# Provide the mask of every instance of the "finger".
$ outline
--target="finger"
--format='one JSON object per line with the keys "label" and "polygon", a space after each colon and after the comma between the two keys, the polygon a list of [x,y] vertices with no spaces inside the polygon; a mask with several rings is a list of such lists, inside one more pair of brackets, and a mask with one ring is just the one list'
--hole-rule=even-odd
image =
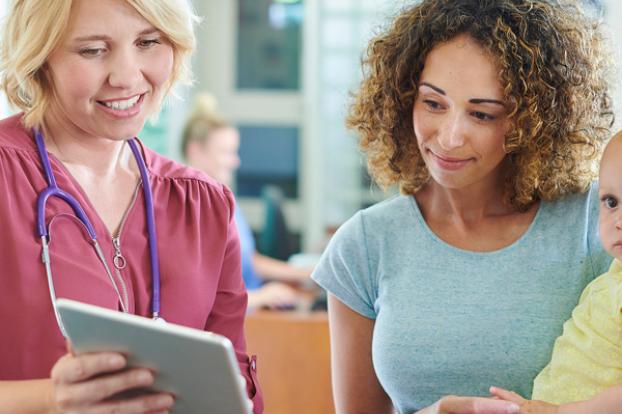
{"label": "finger", "polygon": [[478,398],[474,403],[474,414],[517,414],[520,410],[520,406],[514,402],[510,402],[501,400],[496,400],[484,398]]}
{"label": "finger", "polygon": [[510,401],[514,402],[518,404],[522,404],[526,401],[523,397],[516,393],[512,391],[506,390],[502,388],[493,386],[489,388],[491,394],[504,400]]}
{"label": "finger", "polygon": [[514,414],[519,413],[520,407],[515,403],[507,401],[490,399],[489,398],[467,397],[446,397],[441,402],[439,411],[442,413],[461,414]]}
{"label": "finger", "polygon": [[158,394],[147,394],[129,399],[111,401],[100,404],[89,411],[89,414],[107,414],[111,413],[120,414],[132,414],[157,413],[166,413],[174,406],[174,398],[169,394],[162,393]]}
{"label": "finger", "polygon": [[[151,386],[155,379],[153,373],[146,369],[137,369],[128,370],[114,374],[103,376],[87,381],[74,384],[66,387],[58,393],[59,405],[69,407],[76,405],[85,405],[97,403],[123,392],[139,388]],[[118,401],[127,401],[130,399],[124,398]]]}
{"label": "finger", "polygon": [[55,365],[52,370],[51,377],[56,384],[61,383],[73,383],[85,380],[99,374],[116,371],[126,366],[126,360],[124,356],[118,353],[93,353],[91,354],[85,354],[78,356],[67,354],[60,359]]}
{"label": "finger", "polygon": [[75,353],[72,345],[70,340],[66,340],[66,347],[67,353],[73,356],[75,356]]}

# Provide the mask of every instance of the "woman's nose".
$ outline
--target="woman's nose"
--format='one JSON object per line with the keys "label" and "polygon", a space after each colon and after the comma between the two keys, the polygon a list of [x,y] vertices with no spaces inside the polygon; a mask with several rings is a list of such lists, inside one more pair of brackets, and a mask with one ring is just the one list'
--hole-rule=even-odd
{"label": "woman's nose", "polygon": [[441,149],[448,151],[463,146],[465,141],[464,138],[464,134],[465,130],[464,121],[459,114],[449,114],[444,123],[439,133],[439,137],[438,139]]}
{"label": "woman's nose", "polygon": [[143,76],[143,70],[140,58],[133,50],[127,49],[117,49],[111,58],[109,64],[109,71],[108,80],[110,85],[116,88],[129,89],[134,89]]}

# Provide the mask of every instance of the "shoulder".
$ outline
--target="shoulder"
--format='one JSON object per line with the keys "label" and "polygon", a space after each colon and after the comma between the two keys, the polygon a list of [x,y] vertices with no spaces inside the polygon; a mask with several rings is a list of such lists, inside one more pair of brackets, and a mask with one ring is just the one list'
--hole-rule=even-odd
{"label": "shoulder", "polygon": [[224,207],[227,211],[230,219],[234,211],[234,197],[229,189],[203,172],[187,166],[159,154],[145,146],[141,143],[146,164],[150,174],[157,185],[166,189],[169,196],[175,194],[177,199],[191,206],[206,204],[212,207]]}
{"label": "shoulder", "polygon": [[570,194],[559,200],[547,202],[543,202],[541,206],[541,211],[537,218],[541,223],[539,230],[552,234],[557,232],[562,238],[574,238],[581,235],[591,241],[597,239],[599,201],[598,190],[598,183],[594,181],[585,192]]}
{"label": "shoulder", "polygon": [[598,186],[598,182],[593,182],[585,192],[570,194],[558,200],[552,201],[546,201],[542,203],[542,213],[538,219],[544,219],[548,230],[552,228],[559,227],[563,228],[564,233],[580,231],[594,235],[598,225],[598,215],[599,205]]}
{"label": "shoulder", "polygon": [[[412,196],[398,195],[359,211],[342,225],[341,225],[331,241],[335,244],[346,245],[353,249],[374,250],[378,243],[384,244],[387,234],[392,234],[391,242],[399,243],[406,229],[413,228],[406,223],[411,223],[415,216]],[[373,251],[374,255],[378,252]]]}
{"label": "shoulder", "polygon": [[597,211],[599,202],[598,191],[598,181],[593,181],[585,192],[569,194],[563,198],[549,203],[552,207],[551,212],[559,214],[564,214],[564,212],[568,213],[570,211],[585,211],[590,212]]}
{"label": "shoulder", "polygon": [[576,254],[585,254],[588,260],[591,275],[590,280],[605,272],[610,264],[611,258],[604,249],[600,241],[598,231],[598,220],[600,199],[598,193],[599,188],[597,182],[593,182],[585,192],[572,194],[553,202],[548,202],[543,204],[542,225],[538,227],[543,236],[553,236],[557,241],[553,246],[561,251],[578,243]]}
{"label": "shoulder", "polygon": [[375,228],[378,227],[385,228],[385,232],[387,226],[403,225],[404,219],[413,217],[414,209],[414,200],[412,196],[404,195],[396,195],[360,211],[361,218],[366,224]]}
{"label": "shoulder", "polygon": [[0,120],[0,148],[9,148],[20,149],[35,150],[36,148],[31,136],[30,131],[25,128],[21,121],[23,115],[22,113]]}
{"label": "shoulder", "polygon": [[368,241],[372,241],[376,239],[385,239],[386,234],[392,234],[395,239],[399,239],[406,229],[412,231],[412,227],[406,223],[411,223],[417,218],[414,197],[406,195],[396,195],[358,212],[358,213],[349,220],[353,222],[351,226],[355,225],[359,227]]}
{"label": "shoulder", "polygon": [[157,177],[166,179],[189,180],[196,180],[212,184],[217,184],[215,181],[204,173],[175,161],[152,150],[140,142],[143,152],[145,158],[145,162],[151,174]]}
{"label": "shoulder", "polygon": [[[586,312],[591,312],[585,316],[593,321],[599,319],[596,313],[605,312],[610,315],[612,315],[618,320],[622,321],[622,263],[615,258],[611,264],[608,271],[602,274],[595,279],[586,287],[581,296],[580,300],[580,304],[589,304],[581,308]],[[619,332],[622,333],[622,325]],[[573,311],[573,319],[575,315]]]}

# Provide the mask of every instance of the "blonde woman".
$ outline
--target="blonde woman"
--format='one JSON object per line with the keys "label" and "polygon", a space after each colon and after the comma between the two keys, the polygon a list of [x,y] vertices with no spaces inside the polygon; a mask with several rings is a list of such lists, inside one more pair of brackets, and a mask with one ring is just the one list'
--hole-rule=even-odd
{"label": "blonde woman", "polygon": [[4,320],[0,342],[0,412],[15,413],[128,413],[167,412],[175,403],[168,394],[135,394],[128,391],[153,384],[155,374],[145,369],[126,369],[126,359],[118,353],[99,353],[77,356],[67,351],[62,332],[62,320],[55,318],[55,295],[219,333],[231,339],[256,412],[261,412],[261,397],[255,382],[254,363],[246,356],[243,323],[247,297],[240,271],[239,244],[234,222],[234,199],[228,190],[202,173],[190,170],[154,153],[134,139],[148,118],[157,112],[163,99],[177,81],[188,79],[188,58],[194,47],[193,14],[186,0],[15,0],[6,19],[0,50],[1,71],[0,82],[11,103],[23,112],[0,122],[0,185],[7,196],[0,197],[0,221],[4,235],[0,241],[0,313]]}

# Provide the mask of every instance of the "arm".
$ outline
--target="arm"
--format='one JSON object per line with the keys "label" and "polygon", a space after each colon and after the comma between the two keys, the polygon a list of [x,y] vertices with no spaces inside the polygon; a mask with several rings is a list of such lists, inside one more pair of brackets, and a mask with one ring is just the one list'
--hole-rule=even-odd
{"label": "arm", "polygon": [[333,390],[336,410],[339,413],[370,413],[387,414],[392,413],[392,404],[389,398],[378,381],[372,364],[371,349],[374,320],[362,316],[349,308],[329,293],[328,300]]}
{"label": "arm", "polygon": [[293,266],[286,262],[262,255],[256,251],[253,256],[253,265],[257,273],[264,278],[276,280],[284,282],[303,282],[308,279],[313,269]]}
{"label": "arm", "polygon": [[622,414],[622,384],[608,389],[588,400],[574,403],[561,405],[559,408],[558,414],[588,414],[592,413],[607,414]]}
{"label": "arm", "polygon": [[39,380],[9,381],[0,381],[0,413],[4,414],[13,413],[17,414],[42,413],[53,413],[52,406],[52,382],[48,379],[43,379]]}
{"label": "arm", "polygon": [[516,393],[495,387],[491,387],[491,393],[495,396],[502,399],[518,403],[521,407],[520,414],[590,414],[594,413],[603,414],[622,414],[622,384],[608,389],[600,393],[588,400],[559,405],[550,404],[542,401],[532,400],[526,400]]}
{"label": "arm", "polygon": [[[333,391],[336,410],[338,414],[367,413],[388,414],[393,412],[391,401],[379,383],[372,364],[371,349],[374,321],[358,314],[349,308],[329,293],[328,302],[330,330]],[[467,397],[447,396],[416,414],[519,414],[519,406],[511,402],[478,397]]]}
{"label": "arm", "polygon": [[298,299],[298,294],[296,290],[285,284],[277,282],[271,282],[264,285],[257,289],[248,292],[248,309],[251,310],[263,307],[266,307],[272,309],[279,309],[295,305]]}
{"label": "arm", "polygon": [[121,414],[135,414],[169,410],[173,405],[174,401],[172,396],[163,393],[153,394],[144,394],[128,398],[111,398],[125,391],[152,385],[154,381],[154,374],[146,369],[137,369],[123,370],[127,362],[122,355],[110,353],[95,353],[78,356],[67,354],[54,365],[50,379],[14,381],[0,381],[0,414],[43,414],[113,412]]}
{"label": "arm", "polygon": [[228,189],[224,189],[226,208],[220,210],[219,225],[222,226],[223,248],[217,254],[210,250],[205,253],[222,255],[221,267],[218,273],[218,283],[212,308],[209,313],[204,329],[227,337],[232,343],[241,372],[246,381],[246,391],[254,406],[254,413],[260,413],[263,409],[263,402],[261,392],[256,379],[255,363],[251,364],[251,361],[246,352],[246,344],[243,327],[247,306],[247,292],[242,278],[240,246],[237,230],[233,220],[234,204],[233,196]]}

